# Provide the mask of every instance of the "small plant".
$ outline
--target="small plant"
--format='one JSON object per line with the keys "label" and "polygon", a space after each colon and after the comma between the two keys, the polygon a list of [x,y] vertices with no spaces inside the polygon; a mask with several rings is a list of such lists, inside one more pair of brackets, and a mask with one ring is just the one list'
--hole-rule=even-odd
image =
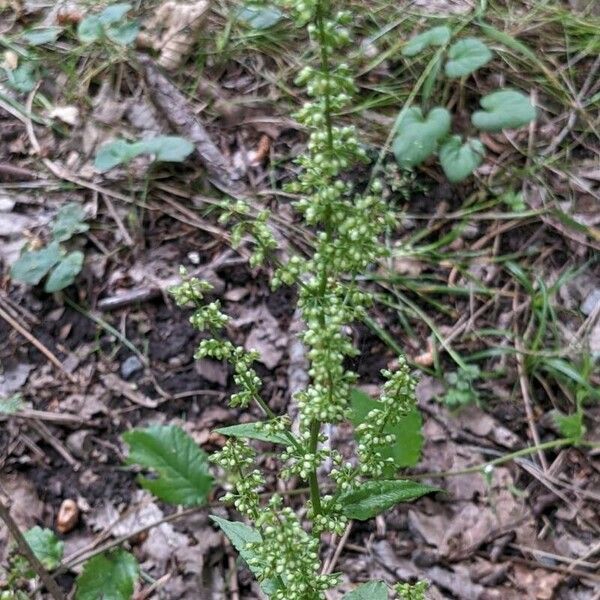
{"label": "small plant", "polygon": [[27,248],[12,266],[11,275],[13,279],[32,285],[37,285],[47,276],[44,287],[45,291],[50,293],[59,291],[71,285],[83,266],[84,254],[78,250],[69,252],[62,246],[75,235],[88,231],[88,226],[85,222],[85,215],[81,207],[74,203],[69,203],[60,209],[52,225],[52,235],[50,243],[42,248]]}
{"label": "small plant", "polygon": [[473,383],[480,377],[480,369],[475,365],[468,365],[462,368],[457,371],[449,373],[446,377],[447,387],[445,395],[442,398],[443,403],[450,409],[458,409],[465,406],[473,404],[479,404],[479,395]]}
{"label": "small plant", "polygon": [[94,166],[101,172],[107,171],[115,167],[126,163],[143,154],[152,155],[155,161],[176,162],[183,162],[194,149],[194,145],[186,139],[176,136],[157,136],[149,139],[133,142],[120,139],[104,144],[99,150],[95,157]]}
{"label": "small plant", "polygon": [[[460,135],[451,135],[451,114],[445,107],[434,107],[426,113],[419,106],[407,106],[401,111],[394,129],[396,133],[393,143],[393,149],[396,159],[401,166],[408,169],[416,167],[436,153],[444,172],[451,182],[462,182],[481,165],[485,152],[483,144],[476,138],[463,139]],[[414,57],[431,47],[438,48],[428,67],[429,71],[426,79],[424,101],[428,100],[445,55],[444,74],[450,79],[463,79],[488,63],[493,57],[491,50],[480,39],[469,37],[457,40],[448,47],[452,38],[452,32],[448,26],[436,26],[412,38],[403,48],[403,56]],[[502,89],[484,96],[480,101],[482,109],[474,112],[471,118],[472,125],[481,131],[498,132],[508,128],[518,128],[534,120],[537,113],[526,95],[513,89]]]}
{"label": "small plant", "polygon": [[127,46],[131,45],[136,39],[140,29],[138,21],[126,19],[126,15],[132,8],[131,4],[127,3],[119,3],[107,7],[98,14],[89,15],[80,22],[77,29],[77,36],[82,43],[87,44],[109,40],[120,45]]}

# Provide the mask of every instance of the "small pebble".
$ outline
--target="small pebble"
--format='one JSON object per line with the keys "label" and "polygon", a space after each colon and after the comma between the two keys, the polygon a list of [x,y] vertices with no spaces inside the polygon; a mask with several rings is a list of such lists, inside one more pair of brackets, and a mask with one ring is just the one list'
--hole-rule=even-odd
{"label": "small pebble", "polygon": [[591,315],[596,308],[600,301],[600,288],[596,288],[587,296],[581,305],[580,309],[583,314],[587,316]]}
{"label": "small pebble", "polygon": [[120,369],[121,375],[124,379],[128,380],[136,373],[143,369],[143,365],[138,357],[134,355],[132,355],[122,362]]}

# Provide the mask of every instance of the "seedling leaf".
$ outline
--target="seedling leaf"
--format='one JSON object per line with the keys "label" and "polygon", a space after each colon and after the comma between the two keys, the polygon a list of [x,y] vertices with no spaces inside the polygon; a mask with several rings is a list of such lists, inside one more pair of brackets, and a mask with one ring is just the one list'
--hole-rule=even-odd
{"label": "seedling leaf", "polygon": [[576,440],[580,440],[583,436],[585,432],[585,427],[583,421],[583,411],[579,410],[571,415],[566,415],[557,411],[554,413],[553,417],[560,432],[563,437]]}
{"label": "seedling leaf", "polygon": [[460,182],[473,173],[476,168],[480,165],[483,159],[485,152],[483,145],[478,139],[470,139],[463,143],[461,136],[450,136],[441,147],[439,153],[440,162],[445,173],[449,180],[454,183]]}
{"label": "seedling leaf", "polygon": [[78,203],[69,203],[60,209],[53,224],[52,228],[53,238],[58,241],[65,241],[71,238],[74,234],[86,232],[90,228],[85,222],[86,214]]}
{"label": "seedling leaf", "polygon": [[77,37],[82,43],[89,44],[95,42],[103,36],[104,32],[103,26],[98,16],[94,15],[89,15],[80,22],[77,28]]}
{"label": "seedling leaf", "polygon": [[190,436],[177,426],[153,426],[146,429],[134,429],[127,432],[122,436],[131,449],[126,464],[137,464],[152,470],[157,476],[153,479],[139,477],[140,484],[162,500],[173,504],[192,506],[204,504],[214,481],[208,471],[207,457]]}
{"label": "seedling leaf", "polygon": [[8,84],[14,89],[19,92],[25,93],[31,91],[35,86],[37,79],[36,66],[31,62],[25,62],[13,70],[9,69],[5,69]]}
{"label": "seedling leaf", "polygon": [[454,43],[448,50],[448,60],[445,66],[445,72],[448,77],[455,78],[467,76],[486,64],[492,59],[492,53],[485,43],[476,38],[465,38]]}
{"label": "seedling leaf", "polygon": [[343,596],[342,600],[387,600],[388,596],[387,587],[384,582],[378,581],[370,581],[359,586],[355,589]]}
{"label": "seedling leaf", "polygon": [[424,50],[425,48],[433,46],[442,46],[449,41],[451,34],[450,28],[446,26],[438,26],[428,30],[411,38],[402,50],[402,55],[409,57],[415,56]]}
{"label": "seedling leaf", "polygon": [[261,427],[262,423],[245,423],[236,425],[219,428],[214,430],[217,433],[227,436],[242,438],[251,439],[285,445],[289,445],[290,441],[282,434],[276,434],[267,432]]}
{"label": "seedling leaf", "polygon": [[55,42],[62,31],[62,27],[44,27],[42,28],[37,28],[31,29],[23,33],[22,37],[30,46],[37,46],[49,43]]}
{"label": "seedling leaf", "polygon": [[139,566],[134,556],[121,548],[114,551],[98,555],[92,558],[85,563],[83,570],[77,579],[77,590],[75,596],[75,600],[130,600],[133,595],[135,583],[139,574]]}
{"label": "seedling leaf", "polygon": [[84,260],[84,254],[80,251],[75,251],[66,255],[52,271],[49,276],[44,287],[45,292],[52,293],[64,289],[72,284],[82,268]]}
{"label": "seedling leaf", "polygon": [[259,6],[249,5],[241,8],[237,14],[237,18],[252,28],[259,30],[267,29],[278,23],[283,18],[283,13],[275,7],[271,6]]}
{"label": "seedling leaf", "polygon": [[[384,459],[393,458],[393,466],[384,468],[384,475],[392,477],[398,468],[414,466],[419,461],[423,442],[423,437],[421,432],[422,424],[421,414],[415,409],[406,415],[397,425],[387,426],[383,429],[383,434],[394,434],[397,440],[392,444],[377,448]],[[351,396],[352,413],[350,419],[355,427],[364,422],[368,417],[370,411],[381,407],[380,403],[359,390],[353,389]]]}
{"label": "seedling leaf", "polygon": [[125,21],[127,22],[117,23],[106,27],[106,34],[108,38],[117,43],[126,46],[133,44],[138,36],[140,28],[138,21]]}
{"label": "seedling leaf", "polygon": [[361,483],[355,488],[343,493],[339,498],[342,507],[342,513],[349,518],[363,521],[369,519],[399,503],[409,502],[429,493],[442,491],[438,488],[408,480],[376,480]]}
{"label": "seedling leaf", "polygon": [[502,89],[486,96],[479,101],[484,110],[475,112],[472,116],[472,124],[480,130],[495,132],[511,128],[517,128],[532,122],[536,117],[536,111],[528,96],[518,91],[510,89]]}
{"label": "seedling leaf", "polygon": [[141,153],[138,148],[124,140],[119,139],[102,145],[95,157],[94,166],[101,172],[105,172],[116,166],[127,163]]}
{"label": "seedling leaf", "polygon": [[194,151],[194,145],[189,141],[184,138],[176,136],[158,136],[150,139],[138,142],[142,153],[154,154],[157,161],[176,162],[182,162]]}
{"label": "seedling leaf", "polygon": [[23,534],[32,551],[45,568],[51,570],[56,568],[60,563],[63,555],[64,547],[64,543],[49,529],[43,529],[39,526],[35,526],[27,531]]}
{"label": "seedling leaf", "polygon": [[8,397],[0,398],[0,414],[8,415],[17,413],[22,408],[23,404],[21,395],[18,392]]}
{"label": "seedling leaf", "polygon": [[111,25],[122,20],[131,9],[132,5],[128,3],[117,3],[104,9],[98,16],[99,22],[103,25]]}
{"label": "seedling leaf", "polygon": [[61,254],[59,244],[55,241],[43,249],[31,251],[27,251],[12,265],[11,272],[11,277],[16,280],[32,285],[37,285],[41,280],[61,259]]}
{"label": "seedling leaf", "polygon": [[449,133],[451,120],[450,113],[444,108],[438,107],[431,110],[425,119],[421,109],[417,107],[409,107],[400,119],[397,128],[398,132],[393,144],[393,149],[397,162],[405,168],[410,168],[420,164],[436,151],[438,142]]}

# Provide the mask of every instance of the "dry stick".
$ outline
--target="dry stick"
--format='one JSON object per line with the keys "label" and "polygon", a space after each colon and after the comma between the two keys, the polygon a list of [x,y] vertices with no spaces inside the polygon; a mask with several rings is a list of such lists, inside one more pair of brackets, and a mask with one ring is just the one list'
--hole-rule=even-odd
{"label": "dry stick", "polygon": [[15,541],[21,554],[25,557],[48,591],[55,600],[65,600],[65,596],[60,589],[57,584],[33,552],[10,513],[8,506],[0,499],[0,517],[4,522]]}
{"label": "dry stick", "polygon": [[64,373],[72,383],[78,383],[75,377],[65,369],[61,362],[51,351],[7,313],[1,306],[0,309],[0,317],[3,319],[23,337],[45,355],[50,362]]}
{"label": "dry stick", "polygon": [[353,521],[349,521],[332,557],[330,561],[326,564],[324,566],[322,570],[322,574],[325,575],[331,574],[336,565],[339,558],[345,546],[351,532]]}

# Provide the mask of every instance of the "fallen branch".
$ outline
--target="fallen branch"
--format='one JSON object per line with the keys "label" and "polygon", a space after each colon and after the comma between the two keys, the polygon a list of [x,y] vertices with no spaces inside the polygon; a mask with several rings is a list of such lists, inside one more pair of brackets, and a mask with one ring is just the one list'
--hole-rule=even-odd
{"label": "fallen branch", "polygon": [[189,139],[195,146],[196,155],[205,167],[210,181],[220,190],[235,197],[244,196],[248,193],[246,186],[232,166],[211,139],[205,128],[197,117],[189,109],[187,100],[174,84],[161,72],[152,59],[142,54],[138,54],[137,59],[142,68],[151,99],[177,133]]}

